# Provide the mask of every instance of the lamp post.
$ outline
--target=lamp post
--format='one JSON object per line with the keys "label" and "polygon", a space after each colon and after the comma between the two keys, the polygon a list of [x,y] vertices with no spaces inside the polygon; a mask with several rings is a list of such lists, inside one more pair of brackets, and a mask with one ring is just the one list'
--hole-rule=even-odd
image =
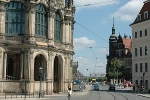
{"label": "lamp post", "polygon": [[140,81],[141,84],[141,88],[142,86],[142,76],[141,79],[141,83]]}
{"label": "lamp post", "polygon": [[143,84],[144,86],[144,81],[145,71],[143,74]]}
{"label": "lamp post", "polygon": [[39,67],[39,72],[40,76],[39,74],[40,78],[40,85],[39,94],[39,98],[41,98],[42,94],[41,88],[42,78],[42,67]]}

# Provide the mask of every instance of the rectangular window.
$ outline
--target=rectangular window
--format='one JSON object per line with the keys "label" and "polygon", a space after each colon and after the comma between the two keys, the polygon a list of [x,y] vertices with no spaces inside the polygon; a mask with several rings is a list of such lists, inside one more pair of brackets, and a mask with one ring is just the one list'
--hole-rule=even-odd
{"label": "rectangular window", "polygon": [[137,56],[137,48],[135,48],[135,56]]}
{"label": "rectangular window", "polygon": [[145,72],[148,72],[148,63],[145,63]]}
{"label": "rectangular window", "polygon": [[129,66],[131,65],[131,60],[129,59],[126,60],[126,65]]}
{"label": "rectangular window", "polygon": [[137,32],[135,32],[135,38],[137,38]]}
{"label": "rectangular window", "polygon": [[140,63],[140,72],[143,72],[142,68],[143,70],[142,66],[142,63]]}
{"label": "rectangular window", "polygon": [[145,89],[148,90],[148,80],[145,80]]}
{"label": "rectangular window", "polygon": [[145,55],[149,54],[147,52],[147,46],[145,46]]}
{"label": "rectangular window", "polygon": [[147,29],[145,29],[145,36],[147,36]]}
{"label": "rectangular window", "polygon": [[148,19],[148,11],[145,11],[144,14],[144,19]]}
{"label": "rectangular window", "polygon": [[137,17],[137,21],[141,21],[141,15],[140,13]]}
{"label": "rectangular window", "polygon": [[135,80],[136,85],[138,85],[138,80]]}
{"label": "rectangular window", "polygon": [[140,31],[140,37],[142,37],[142,31]]}
{"label": "rectangular window", "polygon": [[142,56],[142,47],[140,47],[140,56]]}
{"label": "rectangular window", "polygon": [[135,72],[138,72],[138,64],[135,64]]}

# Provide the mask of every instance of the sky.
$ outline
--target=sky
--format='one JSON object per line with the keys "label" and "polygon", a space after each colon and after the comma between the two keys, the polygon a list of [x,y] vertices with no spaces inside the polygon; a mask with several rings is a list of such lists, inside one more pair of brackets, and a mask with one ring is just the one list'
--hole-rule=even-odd
{"label": "sky", "polygon": [[78,69],[83,75],[88,76],[92,73],[106,73],[106,67],[107,61],[106,57],[109,53],[109,38],[112,33],[113,19],[114,18],[115,33],[116,33],[117,37],[119,34],[123,36],[125,36],[123,35],[132,36],[132,31],[130,26],[129,26],[135,19],[143,5],[145,0],[74,0],[74,4],[76,8],[75,16],[74,17],[75,21],[74,30],[74,50],[73,61],[76,62],[78,61]]}

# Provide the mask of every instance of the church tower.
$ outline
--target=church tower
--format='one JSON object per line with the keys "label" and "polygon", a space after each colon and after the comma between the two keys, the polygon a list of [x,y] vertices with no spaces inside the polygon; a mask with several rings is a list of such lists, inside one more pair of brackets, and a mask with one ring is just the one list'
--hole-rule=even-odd
{"label": "church tower", "polygon": [[113,22],[112,33],[109,39],[109,56],[112,57],[115,55],[115,47],[117,44],[116,45],[117,41],[117,37],[115,33],[114,20],[113,18]]}

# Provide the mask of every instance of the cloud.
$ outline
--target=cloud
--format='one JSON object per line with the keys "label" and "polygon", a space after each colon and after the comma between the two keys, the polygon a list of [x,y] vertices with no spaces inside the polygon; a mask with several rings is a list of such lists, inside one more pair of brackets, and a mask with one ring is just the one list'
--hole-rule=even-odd
{"label": "cloud", "polygon": [[111,17],[115,17],[115,19],[119,19],[125,21],[133,21],[136,17],[142,7],[144,3],[142,3],[146,0],[131,0],[124,5],[118,9],[119,10],[115,12],[110,15]]}
{"label": "cloud", "polygon": [[97,62],[95,59],[91,58],[79,57],[75,57],[74,60],[76,63],[78,60],[78,69],[76,70],[78,70],[86,76],[90,75],[89,74],[94,72],[98,73],[102,72],[100,73],[105,73],[106,69],[105,71],[106,67],[106,64],[102,63],[99,58],[98,60],[97,58]]}
{"label": "cloud", "polygon": [[110,5],[115,4],[119,2],[119,0],[74,0],[74,3],[77,8],[79,7],[80,9],[82,7],[83,9],[84,5],[87,5],[89,7],[98,7]]}
{"label": "cloud", "polygon": [[74,49],[77,50],[81,50],[85,48],[90,47],[96,46],[96,42],[94,40],[90,40],[86,37],[83,37],[79,38],[74,38],[73,43],[74,41]]}

